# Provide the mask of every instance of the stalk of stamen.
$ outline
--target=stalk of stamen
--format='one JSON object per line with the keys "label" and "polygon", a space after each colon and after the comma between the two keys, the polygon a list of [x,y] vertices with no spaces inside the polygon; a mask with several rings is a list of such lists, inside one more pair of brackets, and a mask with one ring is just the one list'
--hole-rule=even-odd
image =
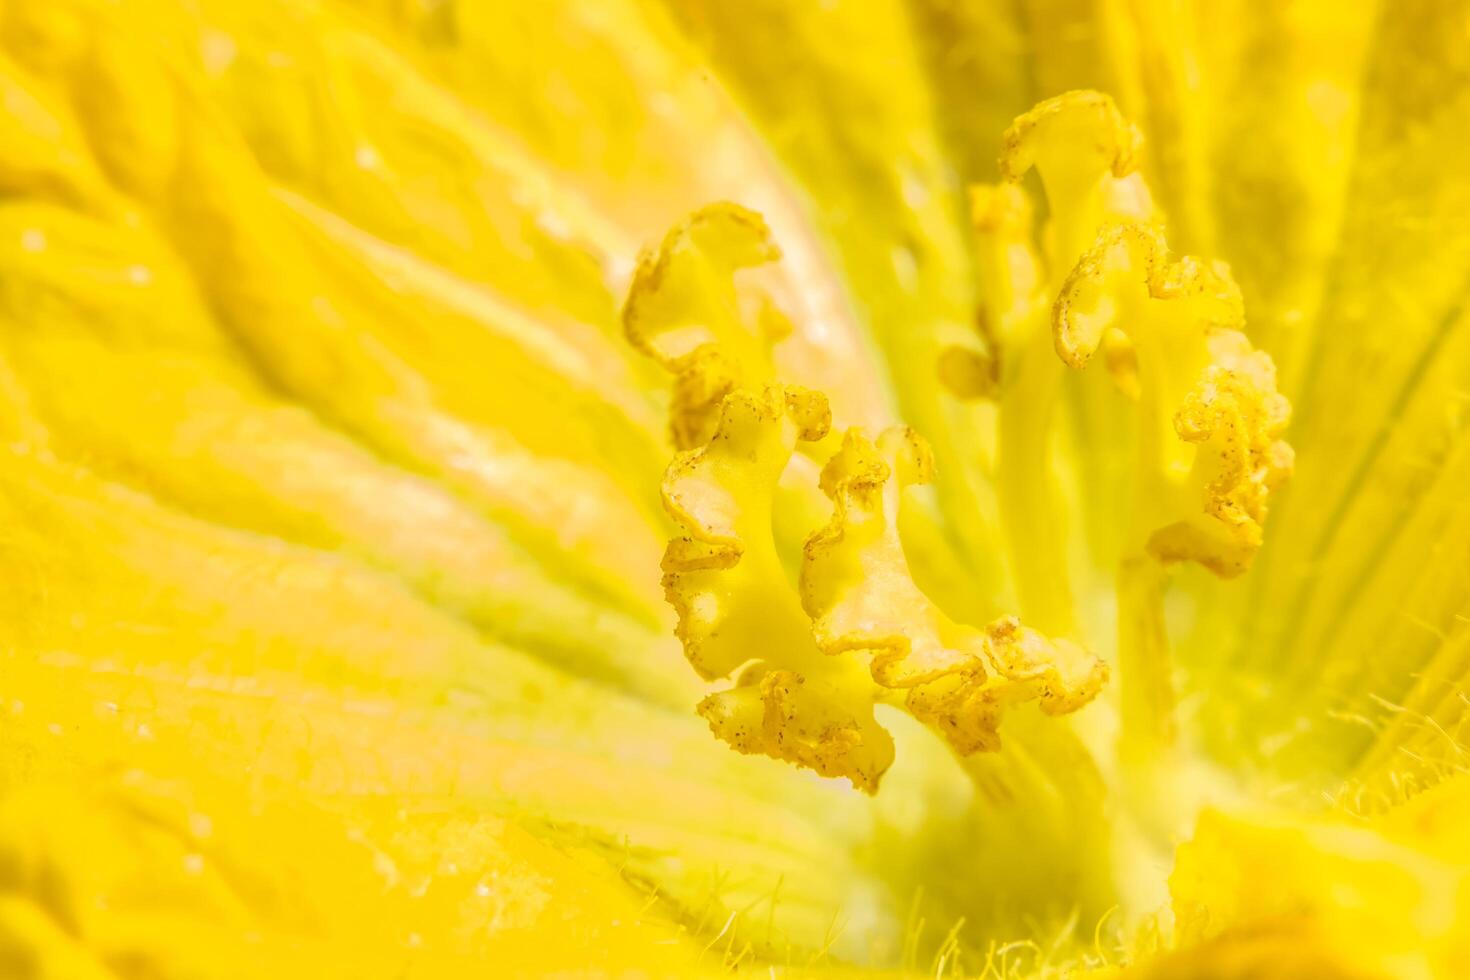
{"label": "stalk of stamen", "polygon": [[1010,564],[1023,618],[1048,634],[1069,635],[1074,631],[1075,621],[1061,506],[1051,459],[1051,430],[1064,369],[1052,353],[1046,330],[1037,328],[1010,360],[1011,369],[1000,390],[998,415],[997,496]]}
{"label": "stalk of stamen", "polygon": [[[1279,440],[1288,406],[1275,390],[1274,367],[1240,332],[1243,316],[1240,295],[1223,264],[1169,258],[1143,178],[1133,172],[1140,139],[1105,95],[1073,91],[1042,103],[1017,119],[1005,135],[1000,173],[1013,184],[1034,167],[1046,192],[1049,219],[1043,236],[1052,339],[1061,362],[1079,369],[1099,350],[1122,395],[1136,403],[1136,455],[1130,505],[1116,579],[1122,725],[1118,747],[1131,800],[1151,801],[1137,816],[1148,840],[1167,833],[1176,812],[1168,786],[1177,766],[1173,669],[1163,603],[1168,563],[1193,559],[1224,578],[1242,573],[1259,546],[1267,496],[1290,469],[1290,449]],[[1001,386],[1001,499],[1008,531],[1027,544],[1054,547],[1059,537],[1054,523],[1039,515],[1047,507],[1046,433],[1059,380],[1038,363],[1030,334],[1013,327],[1005,332],[1018,352]],[[1021,596],[1032,599],[1043,553],[1016,551]],[[982,221],[982,255],[995,253]],[[1002,280],[1013,264],[990,261]],[[1017,291],[1012,281],[999,291],[1012,300]]]}
{"label": "stalk of stamen", "polygon": [[1254,350],[1238,327],[1244,323],[1240,294],[1223,265],[1188,259],[1170,260],[1159,229],[1136,222],[1120,222],[1105,229],[1065,282],[1054,307],[1053,326],[1058,354],[1072,367],[1083,367],[1111,333],[1126,332],[1133,358],[1126,381],[1136,395],[1138,435],[1132,515],[1118,580],[1120,662],[1123,667],[1124,751],[1136,757],[1165,756],[1173,743],[1171,663],[1162,610],[1163,564],[1192,559],[1223,578],[1243,573],[1260,544],[1267,496],[1290,470],[1290,449],[1277,438],[1286,424],[1288,405],[1275,390],[1274,370],[1268,357]]}
{"label": "stalk of stamen", "polygon": [[1116,584],[1118,616],[1118,663],[1120,676],[1121,726],[1119,752],[1127,765],[1154,760],[1174,746],[1176,734],[1173,664],[1163,607],[1164,568],[1153,558],[1141,553],[1127,556],[1120,562]]}
{"label": "stalk of stamen", "polygon": [[[1075,627],[1062,514],[1051,459],[1051,431],[1063,370],[1051,350],[1040,260],[1032,244],[1033,216],[1024,191],[1015,184],[973,187],[971,197],[981,297],[980,334],[988,349],[981,366],[962,372],[941,366],[941,375],[958,397],[991,397],[997,401],[997,498],[1008,563],[1024,619],[1050,634],[1070,634]],[[969,379],[977,377],[989,383],[977,384]]]}
{"label": "stalk of stamen", "polygon": [[[1164,613],[1164,594],[1170,574],[1148,550],[1148,542],[1158,526],[1160,502],[1173,495],[1166,475],[1174,471],[1187,476],[1192,451],[1175,436],[1171,406],[1183,400],[1178,379],[1190,369],[1180,369],[1178,352],[1167,351],[1153,332],[1146,341],[1134,345],[1136,428],[1134,483],[1128,496],[1133,502],[1115,583],[1121,724],[1119,752],[1129,772],[1154,771],[1174,748],[1177,730],[1173,655]],[[1144,304],[1125,302],[1118,318],[1135,324],[1150,314]]]}
{"label": "stalk of stamen", "polygon": [[[992,218],[990,230],[981,219],[982,253],[991,259],[981,267],[994,281],[983,285],[1012,311],[1011,322],[1001,324],[1015,361],[1000,391],[999,499],[1023,613],[1048,632],[1071,633],[1075,628],[1062,513],[1050,458],[1050,431],[1064,370],[1053,354],[1045,302],[1038,302],[1037,263],[1022,243],[1032,235],[1027,208],[1024,227],[1014,216],[1009,228]],[[1017,185],[1032,168],[1036,171],[1045,190],[1050,213],[1044,237],[1045,297],[1055,296],[1108,215],[1147,205],[1147,195],[1123,181],[1132,173],[1140,138],[1107,97],[1095,92],[1071,92],[1046,101],[1016,119],[1004,135],[999,169],[1008,186],[988,193],[998,201],[1023,194]],[[977,205],[986,195],[976,192]]]}

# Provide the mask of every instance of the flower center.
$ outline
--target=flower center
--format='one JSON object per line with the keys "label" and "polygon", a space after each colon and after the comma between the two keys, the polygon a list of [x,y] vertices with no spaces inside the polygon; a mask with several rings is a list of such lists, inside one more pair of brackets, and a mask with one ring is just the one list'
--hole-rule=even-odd
{"label": "flower center", "polygon": [[[1141,139],[1104,94],[1074,91],[1037,105],[1004,133],[1000,184],[971,189],[981,307],[974,341],[943,350],[935,374],[957,399],[992,402],[996,428],[992,466],[1016,613],[981,626],[937,604],[916,583],[904,532],[920,520],[909,490],[928,482],[937,462],[921,434],[898,424],[874,434],[833,419],[826,398],[781,373],[775,351],[792,327],[758,276],[781,256],[761,217],[732,204],[710,205],[679,224],[641,262],[623,313],[627,337],[673,376],[669,431],[678,452],[662,480],[663,505],[678,529],[663,555],[664,587],[688,661],[705,680],[734,679],[697,706],[716,737],[740,752],[772,756],[875,793],[898,752],[886,711],[894,708],[939,736],[982,791],[1057,797],[1058,827],[1032,823],[1036,838],[1079,839],[1067,818],[1100,806],[1099,778],[1123,799],[1110,843],[1122,867],[1132,848],[1162,845],[1205,795],[1179,749],[1164,596],[1171,567],[1191,562],[1224,579],[1244,572],[1260,546],[1269,497],[1292,470],[1292,450],[1280,439],[1290,415],[1270,358],[1246,339],[1241,295],[1224,263],[1169,255],[1157,210],[1137,165]],[[1115,569],[1111,616],[1080,615],[1060,477],[1068,462],[1054,430],[1062,409],[1102,401],[1134,421],[1102,434],[1131,473],[1124,504],[1104,514],[1095,561]],[[1022,707],[1035,703],[1043,716],[1071,715],[1100,696],[1112,671],[1118,675],[1117,694],[1073,722],[1031,717]],[[1039,226],[1027,183],[1033,171],[1046,204]],[[1115,637],[1096,629],[1097,619],[1116,620]],[[1105,371],[1085,371],[1100,352]],[[1113,647],[1112,666],[1093,651]]]}

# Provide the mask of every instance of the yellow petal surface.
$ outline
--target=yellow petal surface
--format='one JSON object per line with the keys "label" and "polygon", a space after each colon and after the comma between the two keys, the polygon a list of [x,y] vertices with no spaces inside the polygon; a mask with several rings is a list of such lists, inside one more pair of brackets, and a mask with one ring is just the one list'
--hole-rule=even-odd
{"label": "yellow petal surface", "polygon": [[[1451,977],[1470,967],[1470,947],[1466,941],[1466,849],[1461,828],[1470,801],[1465,781],[1459,778],[1362,827],[1328,819],[1309,821],[1278,815],[1206,813],[1191,841],[1181,847],[1171,881],[1178,942],[1188,944],[1217,935],[1216,947],[1183,954],[1174,969],[1191,975],[1212,969],[1220,976],[1291,976],[1315,959],[1325,976]],[[1236,961],[1233,973],[1222,965]]]}

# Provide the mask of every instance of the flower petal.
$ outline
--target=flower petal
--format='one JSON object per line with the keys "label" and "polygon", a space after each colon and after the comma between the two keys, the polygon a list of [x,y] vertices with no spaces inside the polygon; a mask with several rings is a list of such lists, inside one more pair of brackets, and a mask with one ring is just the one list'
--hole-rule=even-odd
{"label": "flower petal", "polygon": [[1396,975],[1455,976],[1470,963],[1470,946],[1466,946],[1466,853],[1461,828],[1470,802],[1465,780],[1458,780],[1360,828],[1336,821],[1211,812],[1202,816],[1193,840],[1181,846],[1170,882],[1176,920],[1176,941],[1187,946],[1219,934],[1213,946],[1175,959],[1173,968],[1194,974],[1189,964],[1257,962],[1261,976],[1288,976],[1288,967],[1318,960],[1329,976]]}

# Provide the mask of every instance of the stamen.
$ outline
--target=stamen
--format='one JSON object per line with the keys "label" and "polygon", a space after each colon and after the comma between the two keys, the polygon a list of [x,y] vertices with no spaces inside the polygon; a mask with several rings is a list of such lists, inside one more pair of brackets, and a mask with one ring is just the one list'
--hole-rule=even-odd
{"label": "stamen", "polygon": [[788,585],[771,534],[776,485],[799,440],[821,439],[830,423],[825,397],[800,389],[771,386],[755,396],[741,389],[723,399],[717,429],[703,448],[680,453],[669,466],[661,486],[665,509],[685,533],[669,542],[663,559],[665,595],[679,614],[678,633],[690,662],[705,680],[726,676],[755,657],[765,643],[809,644],[809,626]]}
{"label": "stamen", "polygon": [[[972,191],[982,293],[985,354],[947,350],[939,374],[959,397],[994,397],[999,407],[998,497],[1016,585],[1026,615],[1055,633],[1072,631],[1069,579],[1049,449],[1054,404],[1065,384],[1062,365],[1081,370],[1099,351],[1117,390],[1135,405],[1138,427],[1132,513],[1119,516],[1127,528],[1117,578],[1120,665],[1123,669],[1123,748],[1146,754],[1174,741],[1172,669],[1163,615],[1164,563],[1192,560],[1225,578],[1243,573],[1260,546],[1269,495],[1291,472],[1291,449],[1281,439],[1290,411],[1276,389],[1274,366],[1246,340],[1241,295],[1224,263],[1170,257],[1147,186],[1136,171],[1142,139],[1105,94],[1079,91],[1049,99],[1016,119],[1004,136],[999,169],[1007,184]],[[1034,168],[1045,192],[1048,220],[1033,244],[1029,201],[1018,183]],[[984,384],[985,368],[998,376],[994,384]]]}
{"label": "stamen", "polygon": [[[1000,748],[1001,717],[1016,704],[1035,700],[1045,715],[1073,712],[1095,698],[1108,678],[1107,666],[1073,640],[1068,568],[1050,459],[1052,410],[1069,368],[1082,369],[1099,350],[1122,395],[1135,403],[1140,430],[1131,538],[1118,579],[1125,747],[1144,752],[1173,741],[1173,698],[1162,608],[1163,563],[1192,559],[1225,577],[1242,571],[1259,545],[1268,496],[1290,469],[1290,449],[1280,440],[1290,409],[1276,390],[1272,362],[1244,338],[1241,297],[1223,264],[1169,258],[1143,178],[1133,172],[1140,137],[1104,95],[1076,91],[1039,105],[1008,130],[1000,170],[1010,183],[973,192],[985,305],[977,324],[983,348],[945,351],[940,374],[957,394],[998,400],[998,496],[1022,610],[1056,639],[1007,615],[982,629],[952,620],[916,586],[898,530],[905,489],[930,480],[935,464],[926,442],[913,430],[892,427],[874,441],[852,428],[830,452],[831,415],[822,394],[780,382],[771,349],[791,326],[768,296],[735,275],[780,257],[760,216],[726,203],[705,208],[671,230],[658,250],[643,257],[623,315],[629,340],[674,374],[670,429],[680,450],[663,479],[663,505],[682,531],[665,549],[664,586],[688,660],[707,681],[739,674],[734,688],[710,695],[697,707],[714,734],[740,752],[769,754],[874,792],[894,756],[894,742],[873,715],[876,702],[900,706],[938,732],[961,755]],[[803,442],[806,466],[831,452],[817,482],[832,504],[831,519],[808,536],[795,589],[774,529],[789,535],[795,505],[778,483],[811,479],[792,459]],[[1046,191],[1050,216],[1040,249],[1032,241],[1031,207],[1019,180],[1034,167]]]}
{"label": "stamen", "polygon": [[1051,640],[1008,616],[982,630],[952,622],[914,583],[898,532],[903,489],[930,480],[934,463],[927,443],[911,429],[891,428],[875,442],[850,429],[816,481],[834,505],[831,521],[809,534],[796,590],[788,580],[774,528],[790,525],[793,500],[778,483],[811,472],[792,462],[800,442],[815,456],[831,427],[827,400],[819,393],[775,382],[771,349],[785,320],[764,295],[753,303],[733,274],[778,255],[758,217],[727,204],[701,210],[672,231],[658,251],[645,256],[623,315],[631,341],[675,374],[671,429],[683,450],[668,467],[663,483],[663,503],[682,533],[668,543],[663,562],[665,595],[678,614],[677,632],[692,667],[707,680],[739,674],[734,687],[708,696],[697,708],[715,735],[739,751],[781,758],[873,793],[894,757],[893,738],[875,721],[875,703],[900,705],[935,728],[961,754],[999,748],[999,721],[1008,707],[1035,700],[1048,715],[1075,711],[1096,696],[1106,679],[1106,667],[1074,642]]}
{"label": "stamen", "polygon": [[1260,544],[1269,495],[1291,473],[1291,448],[1280,438],[1290,417],[1290,405],[1275,389],[1275,365],[1237,329],[1245,323],[1240,294],[1223,263],[1205,263],[1190,257],[1169,261],[1161,232],[1155,227],[1129,222],[1106,227],[1066,280],[1053,308],[1053,334],[1058,356],[1071,367],[1083,368],[1108,336],[1122,333],[1132,346],[1138,369],[1127,381],[1137,385],[1140,434],[1135,541],[1138,547],[1161,561],[1194,560],[1224,578],[1243,573]]}
{"label": "stamen", "polygon": [[[1149,214],[1153,206],[1140,177],[1133,173],[1141,137],[1123,118],[1109,97],[1093,92],[1070,92],[1044,102],[1015,120],[1004,136],[999,169],[1006,183],[971,190],[985,320],[993,329],[991,361],[998,365],[999,432],[997,490],[1010,565],[1024,616],[1051,633],[1071,633],[1074,627],[1064,522],[1050,456],[1052,421],[1064,374],[1053,353],[1046,322],[1052,296],[1106,221]],[[1020,181],[1034,168],[1044,187],[1050,212],[1040,251],[1033,245],[1031,207]],[[948,354],[940,374],[959,397],[973,397],[977,390],[958,355]],[[1126,362],[1126,350],[1115,344],[1120,365]]]}
{"label": "stamen", "polygon": [[1061,370],[1045,344],[1043,264],[1032,243],[1032,209],[1025,191],[1015,184],[973,187],[971,197],[982,304],[978,324],[983,353],[955,346],[942,353],[938,375],[956,397],[994,399],[999,405],[997,493],[1007,554],[1021,609],[1027,618],[1052,632],[1068,632],[1072,626],[1070,590],[1058,503],[1049,461],[1051,417]]}
{"label": "stamen", "polygon": [[1141,176],[1135,175],[1142,136],[1135,127],[1125,121],[1110,96],[1090,91],[1072,91],[1044,101],[1016,119],[1005,133],[999,167],[1003,179],[1016,184],[1034,167],[1044,186],[1051,214],[1046,254],[1054,286],[1093,242],[1099,228],[1110,219],[1126,216],[1146,218],[1153,208]]}
{"label": "stamen", "polygon": [[856,662],[821,655],[812,639],[811,626],[785,576],[771,533],[776,486],[799,440],[820,440],[830,423],[825,397],[802,389],[769,386],[758,397],[740,389],[723,399],[718,427],[704,448],[683,453],[671,464],[664,480],[664,505],[686,534],[670,541],[664,560],[664,593],[679,615],[677,633],[691,663],[705,680],[728,676],[749,662],[734,688],[706,698],[697,708],[714,734],[740,752],[765,754],[814,769],[825,776],[845,776],[858,788],[872,793],[894,757],[892,739],[874,720],[872,691]]}

